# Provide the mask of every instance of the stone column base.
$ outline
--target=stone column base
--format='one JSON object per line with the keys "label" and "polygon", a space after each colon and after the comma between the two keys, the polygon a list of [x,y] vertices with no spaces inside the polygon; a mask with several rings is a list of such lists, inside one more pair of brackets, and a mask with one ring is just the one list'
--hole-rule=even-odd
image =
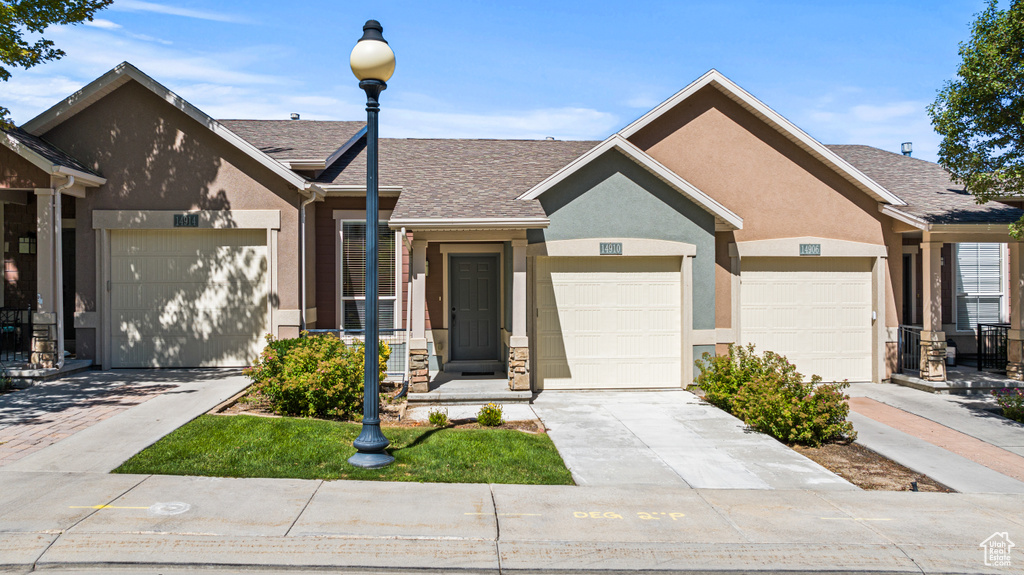
{"label": "stone column base", "polygon": [[942,382],[946,381],[946,355],[947,345],[944,340],[938,341],[931,341],[927,340],[922,336],[921,344],[920,365],[920,378],[927,381],[938,382]]}
{"label": "stone column base", "polygon": [[1019,335],[1019,331],[1015,333],[1011,330],[1007,345],[1007,357],[1008,361],[1007,368],[1007,378],[1024,382],[1024,341],[1011,337],[1014,335]]}
{"label": "stone column base", "polygon": [[53,336],[50,324],[37,324],[33,326],[31,347],[32,351],[30,359],[31,363],[38,368],[48,369],[56,367],[57,360],[56,342]]}
{"label": "stone column base", "polygon": [[409,358],[410,366],[409,365],[410,375],[409,392],[414,393],[425,393],[429,391],[429,361],[427,349],[411,349]]}
{"label": "stone column base", "polygon": [[509,351],[508,371],[509,385],[510,390],[517,391],[527,391],[531,389],[529,371],[529,347],[511,347]]}

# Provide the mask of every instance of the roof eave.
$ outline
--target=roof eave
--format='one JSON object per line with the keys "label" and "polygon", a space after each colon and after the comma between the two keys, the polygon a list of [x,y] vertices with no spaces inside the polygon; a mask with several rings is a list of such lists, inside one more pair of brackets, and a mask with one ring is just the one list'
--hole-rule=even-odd
{"label": "roof eave", "polygon": [[91,187],[97,187],[106,183],[106,179],[100,176],[69,167],[54,163],[31,148],[21,143],[8,133],[4,138],[0,139],[0,143],[46,173],[67,176],[74,176],[78,182]]}
{"label": "roof eave", "polygon": [[405,228],[409,230],[426,230],[431,229],[442,230],[495,229],[544,229],[550,225],[550,220],[545,217],[517,218],[392,218],[387,222],[392,229]]}
{"label": "roof eave", "polygon": [[912,215],[897,209],[890,205],[883,204],[879,204],[879,211],[884,214],[923,231],[929,231],[932,225],[931,223],[917,216]]}

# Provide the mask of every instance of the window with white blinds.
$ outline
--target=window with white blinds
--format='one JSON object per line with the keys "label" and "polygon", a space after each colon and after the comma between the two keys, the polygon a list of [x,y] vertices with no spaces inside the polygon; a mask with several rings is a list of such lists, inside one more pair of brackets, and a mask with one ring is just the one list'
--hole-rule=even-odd
{"label": "window with white blinds", "polygon": [[998,323],[1003,321],[1003,243],[961,243],[955,245],[956,261],[956,319],[958,331],[975,330],[978,323]]}
{"label": "window with white blinds", "polygon": [[[365,275],[366,225],[365,221],[345,221],[341,223],[342,233],[341,277],[342,281],[342,329],[350,329],[357,330],[365,328]],[[389,229],[386,222],[380,222],[378,234],[378,299],[379,305],[378,324],[381,329],[389,329],[395,326],[396,286],[396,252],[395,233]]]}

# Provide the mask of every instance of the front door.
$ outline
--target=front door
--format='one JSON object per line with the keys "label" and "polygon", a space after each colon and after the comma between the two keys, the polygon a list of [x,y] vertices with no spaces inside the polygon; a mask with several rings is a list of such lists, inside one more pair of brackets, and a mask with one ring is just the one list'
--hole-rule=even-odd
{"label": "front door", "polygon": [[451,255],[450,260],[451,271],[450,284],[451,315],[450,320],[450,360],[455,361],[490,361],[499,360],[498,297],[498,255]]}

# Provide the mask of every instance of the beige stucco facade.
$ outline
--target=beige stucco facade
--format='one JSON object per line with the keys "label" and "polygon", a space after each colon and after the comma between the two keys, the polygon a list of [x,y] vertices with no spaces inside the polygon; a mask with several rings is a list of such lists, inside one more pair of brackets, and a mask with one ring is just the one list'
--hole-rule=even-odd
{"label": "beige stucco facade", "polygon": [[[887,254],[899,252],[902,239],[893,229],[893,220],[879,211],[878,202],[842,175],[713,86],[706,86],[631,136],[630,142],[744,219],[742,229],[717,233],[715,254],[716,324],[719,351],[736,340],[737,299],[734,295],[740,270],[735,247],[772,240],[806,237],[805,241],[834,240],[864,245],[863,252],[847,251],[844,256],[877,258],[880,278],[879,315],[883,319],[876,337],[876,352],[884,363],[875,377],[885,379],[895,366],[891,329],[899,325],[901,301],[895,297],[895,286],[901,285],[901,266],[891,266]],[[797,256],[796,247],[780,247],[778,253],[758,252],[775,256]],[[869,246],[877,246],[883,255],[872,251]]]}
{"label": "beige stucco facade", "polygon": [[76,281],[76,319],[79,357],[99,359],[104,340],[98,334],[102,324],[100,272],[105,244],[98,237],[104,232],[93,225],[92,214],[97,210],[145,213],[137,218],[120,218],[112,229],[146,229],[171,227],[171,213],[197,212],[213,213],[211,227],[235,228],[248,211],[277,212],[279,225],[268,229],[269,260],[275,284],[271,294],[270,327],[275,334],[284,337],[297,335],[299,324],[299,259],[298,206],[302,197],[296,188],[137,82],[128,82],[42,136],[108,178],[105,184],[76,200],[80,223],[76,227],[78,254]]}

